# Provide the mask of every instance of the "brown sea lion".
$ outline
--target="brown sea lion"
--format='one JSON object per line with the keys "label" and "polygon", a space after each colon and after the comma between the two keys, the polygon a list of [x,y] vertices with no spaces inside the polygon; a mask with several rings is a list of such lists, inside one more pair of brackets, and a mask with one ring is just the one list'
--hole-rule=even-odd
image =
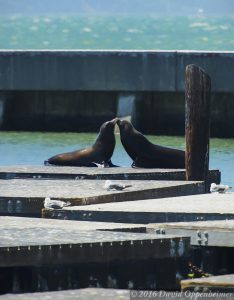
{"label": "brown sea lion", "polygon": [[132,167],[153,168],[185,168],[185,152],[181,150],[156,145],[150,142],[145,136],[135,129],[131,123],[126,120],[116,120],[120,130],[120,136],[122,144],[126,151],[133,161]]}
{"label": "brown sea lion", "polygon": [[78,166],[95,167],[100,166],[109,167],[114,166],[111,161],[111,157],[113,153],[115,145],[115,140],[114,129],[117,119],[112,120],[104,123],[101,127],[98,135],[93,145],[90,147],[67,153],[58,154],[48,159],[44,164],[48,164],[64,166]]}

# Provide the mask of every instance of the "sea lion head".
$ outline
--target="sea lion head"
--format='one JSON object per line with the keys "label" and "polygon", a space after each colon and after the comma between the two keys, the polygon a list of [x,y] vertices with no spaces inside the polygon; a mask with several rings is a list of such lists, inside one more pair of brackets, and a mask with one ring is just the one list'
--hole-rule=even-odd
{"label": "sea lion head", "polygon": [[116,123],[118,119],[116,118],[112,120],[106,122],[101,125],[99,133],[94,144],[95,147],[100,147],[104,150],[101,150],[105,153],[109,153],[107,154],[109,155],[105,154],[105,156],[112,155],[114,150],[115,144],[115,139],[114,128]]}
{"label": "sea lion head", "polygon": [[103,136],[112,135],[114,136],[114,128],[116,124],[119,119],[117,118],[115,118],[102,124],[100,128],[99,135]]}
{"label": "sea lion head", "polygon": [[123,134],[128,134],[134,130],[134,128],[131,122],[130,122],[126,120],[122,120],[118,119],[116,122],[119,128],[121,136],[125,135]]}
{"label": "sea lion head", "polygon": [[144,149],[144,143],[145,137],[139,132],[135,129],[131,122],[130,122],[126,120],[117,120],[117,122],[120,132],[120,138],[123,146],[125,150],[134,162],[137,157],[139,152],[143,147]]}

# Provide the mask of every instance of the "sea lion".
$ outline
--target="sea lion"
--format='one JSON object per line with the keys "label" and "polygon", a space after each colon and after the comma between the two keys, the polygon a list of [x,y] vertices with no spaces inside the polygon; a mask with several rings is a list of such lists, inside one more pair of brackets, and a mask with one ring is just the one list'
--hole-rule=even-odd
{"label": "sea lion", "polygon": [[114,129],[117,119],[112,120],[104,123],[101,127],[98,135],[93,145],[90,147],[67,153],[58,154],[50,158],[43,163],[46,165],[50,164],[54,165],[67,166],[75,166],[96,167],[100,166],[105,167],[110,167],[114,166],[111,161],[111,157],[113,153],[115,145],[115,140]]}
{"label": "sea lion", "polygon": [[145,136],[135,129],[131,123],[126,120],[122,120],[118,119],[117,122],[120,132],[120,136],[122,144],[126,151],[133,161],[132,167],[153,168],[185,168],[185,152],[181,150],[156,145],[150,142]]}

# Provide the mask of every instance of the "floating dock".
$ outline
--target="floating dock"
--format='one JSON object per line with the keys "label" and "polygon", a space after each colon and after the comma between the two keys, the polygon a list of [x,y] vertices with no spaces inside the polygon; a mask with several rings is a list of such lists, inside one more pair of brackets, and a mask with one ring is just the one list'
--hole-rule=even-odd
{"label": "floating dock", "polygon": [[152,286],[162,288],[173,289],[177,287],[175,274],[184,260],[189,255],[190,247],[190,237],[171,236],[142,233],[89,230],[79,230],[76,222],[38,219],[34,221],[15,220],[7,218],[0,221],[6,221],[5,226],[1,224],[0,257],[0,274],[2,285],[0,292],[15,292],[19,293],[65,289],[88,287],[110,287],[115,283],[115,288],[131,288],[141,286],[146,289]]}
{"label": "floating dock", "polygon": [[[181,283],[181,287],[182,291],[191,290],[189,291],[204,292],[211,292],[234,293],[234,274],[227,274],[229,275],[213,276],[206,278],[200,278],[188,280],[182,280]],[[230,295],[226,297],[230,299]],[[234,294],[232,294],[233,298]]]}
{"label": "floating dock", "polygon": [[128,201],[120,203],[96,204],[97,205],[67,207],[62,210],[45,211],[43,216],[50,218],[91,221],[113,222],[128,223],[138,223],[142,224],[153,223],[178,222],[185,222],[211,220],[217,220],[234,219],[234,193],[230,193],[228,194],[206,194],[177,197],[170,197],[162,199],[158,199],[140,200],[132,202]]}
{"label": "floating dock", "polygon": [[[87,289],[68,290],[64,291],[50,292],[39,293],[17,294],[8,294],[0,297],[0,299],[9,300],[43,300],[47,299],[68,300],[131,300],[137,300],[144,299],[148,300],[151,299],[164,300],[162,299],[170,300],[176,298],[183,300],[187,300],[189,298],[194,298],[197,296],[201,300],[208,300],[208,294],[194,293],[178,292],[160,291],[144,290],[146,291],[138,290],[128,290],[96,288],[85,288]],[[213,300],[220,300],[220,294],[213,294],[209,296]],[[231,294],[223,295],[222,299],[226,299],[233,300],[234,298]]]}
{"label": "floating dock", "polygon": [[[211,221],[189,222],[170,223],[158,224],[151,224],[147,226],[147,232],[154,232],[162,234],[175,234],[187,236],[191,237],[191,244],[196,246],[223,247],[234,247],[234,220],[225,220],[221,221]],[[225,199],[227,195],[220,195],[221,198]],[[234,194],[233,199],[234,201]]]}
{"label": "floating dock", "polygon": [[38,300],[53,299],[62,300],[112,300],[110,299],[117,300],[130,300],[130,291],[128,290],[113,289],[107,288],[109,289],[99,288],[86,288],[88,289],[67,290],[63,291],[51,292],[20,294],[9,294],[1,296],[0,295],[0,299],[9,300],[33,300],[31,299]]}
{"label": "floating dock", "polygon": [[[172,196],[178,196],[192,194],[204,193],[204,182],[173,181],[165,181],[125,180],[124,184],[131,186],[121,191],[111,190],[107,190],[104,188],[105,180],[50,180],[28,179],[14,179],[12,180],[0,180],[0,215],[7,215],[34,216],[39,216],[43,207],[43,202],[46,196],[54,199],[58,199],[71,202],[72,205],[82,205],[113,202],[124,201],[130,201],[142,199],[157,198],[162,198]],[[123,181],[114,181],[118,183]]]}
{"label": "floating dock", "polygon": [[0,267],[4,267],[48,265],[75,263],[102,262],[108,263],[115,260],[122,261],[145,259],[171,258],[180,257],[188,254],[189,246],[189,238],[150,234],[101,231],[89,231],[67,230],[62,227],[60,229],[32,228],[27,228],[22,226],[21,228],[7,228],[1,229],[0,254]]}
{"label": "floating dock", "polygon": [[[217,275],[234,273],[234,261],[233,257],[234,245],[234,220],[217,220],[213,221],[183,222],[174,223],[154,224],[147,224],[147,231],[151,233],[154,232],[158,234],[171,234],[188,236],[191,240],[191,259],[193,263],[204,271],[202,272]],[[224,195],[217,195],[220,199],[220,205],[229,205],[228,194]],[[230,214],[233,208],[230,205]],[[190,273],[194,273],[193,269]],[[233,218],[233,213],[232,216],[228,218]],[[214,200],[214,206],[216,205]],[[195,275],[197,272],[195,269]]]}
{"label": "floating dock", "polygon": [[146,233],[146,225],[142,224],[131,224],[127,223],[125,224],[119,223],[101,222],[73,221],[65,220],[61,220],[34,218],[0,216],[0,230],[5,228],[14,230],[14,228],[25,228],[26,230],[34,228],[43,228],[47,230],[60,229],[62,228],[67,230],[78,231],[83,231],[87,230],[92,231],[97,230],[106,231],[133,232]]}
{"label": "floating dock", "polygon": [[[96,168],[52,166],[9,166],[5,167],[0,165],[0,179],[28,179],[32,178],[37,179],[73,179],[77,180],[82,179],[123,180],[170,180],[175,181],[180,180],[185,181],[185,170],[171,169],[154,169],[132,168],[123,167],[113,168]],[[209,181],[211,182],[220,183],[220,170],[209,170]]]}

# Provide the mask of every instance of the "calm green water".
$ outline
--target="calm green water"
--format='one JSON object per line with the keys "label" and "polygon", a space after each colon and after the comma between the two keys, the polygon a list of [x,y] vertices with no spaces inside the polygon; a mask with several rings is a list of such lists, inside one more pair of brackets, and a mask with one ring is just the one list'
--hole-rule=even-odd
{"label": "calm green water", "polygon": [[198,17],[163,17],[149,16],[145,17],[129,16],[114,16],[110,17],[100,16],[96,17],[68,16],[12,16],[8,17],[0,16],[0,49],[139,49],[182,50],[186,49],[191,50],[234,50],[234,17],[208,17],[202,16]]}
{"label": "calm green water", "polygon": [[[74,150],[91,145],[95,139],[97,134],[69,133],[43,133],[21,132],[0,132],[0,165],[42,165],[44,161],[51,156],[60,153]],[[222,182],[234,186],[234,178],[233,174],[234,170],[234,139],[211,139],[210,167],[220,169],[222,173]],[[147,137],[154,143],[165,146],[169,146],[184,149],[185,145],[184,138],[180,137],[152,136]],[[128,156],[123,148],[118,135],[116,135],[116,142],[117,142],[112,160],[116,164],[122,166],[130,166],[132,161]]]}

